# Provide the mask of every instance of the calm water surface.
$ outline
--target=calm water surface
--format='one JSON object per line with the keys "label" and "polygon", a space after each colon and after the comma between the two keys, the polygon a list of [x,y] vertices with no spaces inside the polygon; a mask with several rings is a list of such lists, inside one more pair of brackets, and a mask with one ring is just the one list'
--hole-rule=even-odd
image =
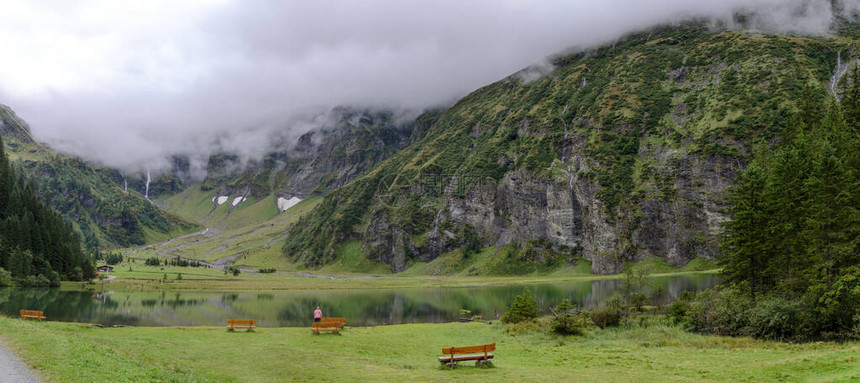
{"label": "calm water surface", "polygon": [[[346,317],[350,325],[361,326],[426,322],[449,322],[457,320],[460,309],[467,309],[487,319],[498,318],[523,290],[529,290],[545,312],[565,298],[585,309],[597,307],[622,288],[623,281],[616,279],[515,286],[495,286],[440,288],[417,288],[393,290],[278,291],[208,292],[166,291],[149,292],[115,291],[96,292],[66,291],[59,289],[0,289],[0,311],[10,316],[17,316],[20,309],[43,310],[50,320],[95,323],[106,325],[167,326],[223,325],[227,319],[255,319],[261,327],[308,326],[314,307],[320,305],[325,316]],[[668,304],[685,291],[697,291],[715,286],[719,281],[719,276],[708,274],[694,274],[647,279],[646,293],[653,295],[652,304]]]}

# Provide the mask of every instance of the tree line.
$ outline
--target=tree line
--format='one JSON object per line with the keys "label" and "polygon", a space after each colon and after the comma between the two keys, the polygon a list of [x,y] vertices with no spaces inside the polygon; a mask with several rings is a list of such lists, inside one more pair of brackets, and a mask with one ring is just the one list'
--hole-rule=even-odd
{"label": "tree line", "polygon": [[831,97],[822,97],[809,89],[798,103],[798,111],[784,131],[779,134],[774,144],[760,146],[746,170],[739,177],[730,196],[732,220],[725,225],[721,261],[727,289],[702,293],[688,302],[680,302],[676,308],[699,330],[731,335],[748,335],[766,338],[783,339],[860,338],[860,128],[860,77],[856,68],[850,78],[854,80],[840,102]]}
{"label": "tree line", "polygon": [[77,281],[89,279],[94,276],[94,267],[90,257],[83,252],[80,240],[70,224],[41,200],[32,181],[27,178],[20,169],[15,168],[5,153],[5,147],[0,137],[0,287],[15,284],[25,286],[58,286],[61,279]]}

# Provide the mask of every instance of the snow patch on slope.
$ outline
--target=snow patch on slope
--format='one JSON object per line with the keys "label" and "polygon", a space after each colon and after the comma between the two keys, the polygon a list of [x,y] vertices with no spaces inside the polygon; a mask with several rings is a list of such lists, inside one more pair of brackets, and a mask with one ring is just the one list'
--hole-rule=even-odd
{"label": "snow patch on slope", "polygon": [[246,199],[243,197],[235,197],[232,202],[232,206],[235,207],[244,201]]}
{"label": "snow patch on slope", "polygon": [[283,212],[294,206],[300,202],[301,202],[301,199],[296,197],[291,197],[293,198],[288,199],[281,197],[279,197],[277,201],[277,205],[280,211]]}
{"label": "snow patch on slope", "polygon": [[214,196],[212,200],[213,203],[215,203],[220,206],[221,205],[225,203],[229,198],[229,196]]}

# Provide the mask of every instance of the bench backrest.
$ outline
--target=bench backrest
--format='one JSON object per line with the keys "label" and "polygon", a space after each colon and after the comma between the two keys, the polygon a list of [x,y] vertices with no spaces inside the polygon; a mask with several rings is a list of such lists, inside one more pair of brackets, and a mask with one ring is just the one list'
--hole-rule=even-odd
{"label": "bench backrest", "polygon": [[240,320],[230,319],[226,321],[228,325],[256,325],[256,320],[250,319],[252,320]]}
{"label": "bench backrest", "polygon": [[452,354],[450,355],[459,354],[465,354],[472,353],[485,352],[483,353],[494,351],[496,344],[494,343],[492,344],[487,344],[478,346],[462,347],[455,347],[443,348],[442,351],[443,354]]}
{"label": "bench backrest", "polygon": [[43,316],[43,312],[42,311],[28,310],[20,310],[19,312],[21,316],[28,315],[39,316]]}
{"label": "bench backrest", "polygon": [[345,325],[346,321],[346,318],[340,317],[325,317],[321,318],[320,322],[334,322],[338,323],[341,327]]}

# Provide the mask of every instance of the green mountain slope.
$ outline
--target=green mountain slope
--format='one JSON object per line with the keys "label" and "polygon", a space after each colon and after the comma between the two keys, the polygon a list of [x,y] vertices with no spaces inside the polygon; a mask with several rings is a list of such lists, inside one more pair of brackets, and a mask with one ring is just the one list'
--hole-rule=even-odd
{"label": "green mountain slope", "polygon": [[692,24],[631,35],[616,44],[554,58],[554,71],[538,79],[531,68],[471,93],[441,115],[421,140],[325,198],[317,208],[290,230],[284,250],[287,255],[312,267],[332,262],[340,243],[358,239],[364,257],[388,263],[397,272],[417,261],[429,261],[450,250],[498,246],[496,263],[508,266],[536,262],[554,267],[583,258],[592,261],[593,273],[617,273],[624,261],[661,258],[674,265],[683,265],[695,258],[714,258],[722,223],[728,220],[724,192],[747,162],[752,145],[774,139],[784,127],[800,101],[824,97],[844,82],[841,69],[855,66],[854,39],[846,36],[816,37],[776,36],[747,31],[712,31],[706,26]]}
{"label": "green mountain slope", "polygon": [[80,240],[68,223],[64,221],[61,215],[53,211],[41,201],[31,182],[11,165],[5,152],[5,146],[0,138],[0,288],[14,284],[28,286],[59,286],[60,279],[79,281],[93,278],[95,270],[89,257],[84,254],[80,245]]}
{"label": "green mountain slope", "polygon": [[77,158],[57,154],[32,139],[25,123],[21,120],[5,105],[0,110],[1,132],[4,137],[6,150],[10,157],[33,181],[37,190],[53,209],[60,212],[73,223],[82,236],[87,248],[91,249],[132,246],[161,240],[195,230],[198,226],[172,214],[161,211],[135,191],[126,191],[115,181],[122,178],[116,171],[93,166]]}
{"label": "green mountain slope", "polygon": [[[338,107],[317,118],[323,123],[291,141],[287,140],[259,160],[244,161],[237,155],[220,153],[211,156],[208,163],[206,179],[196,184],[173,175],[183,173],[182,169],[174,169],[171,174],[155,178],[150,185],[149,191],[162,196],[155,201],[161,208],[210,227],[234,229],[263,222],[283,212],[287,201],[296,201],[324,194],[345,184],[419,138],[439,113],[428,112],[417,118],[405,118],[391,111],[387,111]],[[137,179],[130,179],[130,186],[140,191],[143,184]],[[177,185],[182,185],[176,194]]]}

